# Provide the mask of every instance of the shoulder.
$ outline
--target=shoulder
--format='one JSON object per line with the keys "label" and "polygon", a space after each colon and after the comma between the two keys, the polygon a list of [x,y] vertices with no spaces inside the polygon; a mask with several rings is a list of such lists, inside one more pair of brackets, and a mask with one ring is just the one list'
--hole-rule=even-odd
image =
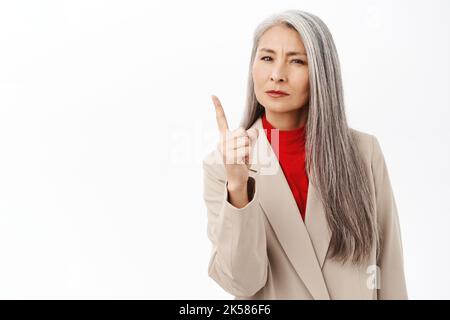
{"label": "shoulder", "polygon": [[386,165],[382,149],[378,139],[375,135],[365,132],[351,128],[350,127],[350,131],[354,141],[363,156],[364,160],[371,169],[374,175],[378,175],[386,170]]}
{"label": "shoulder", "polygon": [[372,161],[374,149],[374,143],[376,139],[376,138],[373,134],[365,132],[352,128],[350,128],[350,133],[353,139],[353,141],[356,146],[360,152],[366,162],[371,163]]}

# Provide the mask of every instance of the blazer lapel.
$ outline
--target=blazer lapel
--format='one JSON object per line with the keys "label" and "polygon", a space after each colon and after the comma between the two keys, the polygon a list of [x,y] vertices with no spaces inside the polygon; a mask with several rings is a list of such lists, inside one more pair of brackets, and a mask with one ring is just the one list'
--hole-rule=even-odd
{"label": "blazer lapel", "polygon": [[314,185],[310,182],[309,184],[308,191],[306,209],[305,224],[314,247],[315,251],[320,267],[322,268],[327,254],[332,234],[328,226],[328,223],[326,219],[325,210],[320,200],[318,191]]}
{"label": "blazer lapel", "polygon": [[261,117],[251,126],[259,130],[259,135],[251,159],[250,175],[255,178],[259,195],[259,201],[279,240],[281,245],[296,271],[310,292],[314,299],[331,299],[321,269],[325,259],[331,237],[325,215],[324,209],[320,201],[316,190],[310,181],[308,189],[305,224],[302,219],[300,213],[287,181],[279,164],[278,159],[264,131],[258,129],[263,129]]}

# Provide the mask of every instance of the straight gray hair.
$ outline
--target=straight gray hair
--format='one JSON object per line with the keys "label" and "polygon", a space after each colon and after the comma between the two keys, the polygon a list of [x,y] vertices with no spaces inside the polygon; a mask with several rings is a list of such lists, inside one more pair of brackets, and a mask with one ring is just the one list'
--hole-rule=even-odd
{"label": "straight gray hair", "polygon": [[338,55],[331,33],[323,21],[313,14],[298,10],[287,10],[283,12],[271,15],[259,24],[254,32],[253,45],[249,70],[246,105],[240,125],[248,130],[263,113],[264,109],[255,98],[252,69],[259,40],[265,31],[273,26],[282,24],[295,30],[299,33],[307,52],[310,92],[309,107],[306,128],[306,171],[311,182],[317,189],[324,207],[329,228],[332,233],[329,256],[342,263],[350,260],[355,264],[361,264],[368,261],[374,244],[376,247],[376,256],[379,257],[379,233],[375,219],[375,206],[369,187],[370,177],[364,166],[363,161],[347,123],[344,105],[342,82]]}

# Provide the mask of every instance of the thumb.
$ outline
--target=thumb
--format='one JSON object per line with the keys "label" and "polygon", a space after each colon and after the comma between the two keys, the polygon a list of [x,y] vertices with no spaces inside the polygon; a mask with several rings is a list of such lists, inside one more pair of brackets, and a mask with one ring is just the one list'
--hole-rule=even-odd
{"label": "thumb", "polygon": [[249,136],[251,143],[252,144],[257,140],[259,132],[258,131],[256,128],[251,128],[246,131],[248,136]]}
{"label": "thumb", "polygon": [[[250,138],[250,143],[252,149],[258,137],[259,132],[256,128],[252,128],[246,131],[249,138]],[[250,155],[245,158],[245,162],[247,166],[248,169],[250,169],[251,165],[252,165],[254,160],[253,158],[253,154],[254,153],[250,152]]]}

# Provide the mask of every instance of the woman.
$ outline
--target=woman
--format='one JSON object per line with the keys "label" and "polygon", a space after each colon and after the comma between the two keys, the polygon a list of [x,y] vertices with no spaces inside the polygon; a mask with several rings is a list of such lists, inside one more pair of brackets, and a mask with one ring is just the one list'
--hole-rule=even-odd
{"label": "woman", "polygon": [[251,56],[247,104],[241,126],[234,131],[229,130],[224,111],[218,98],[213,96],[220,136],[218,147],[204,158],[204,195],[208,217],[208,236],[213,244],[208,275],[237,299],[407,299],[399,219],[386,164],[378,141],[375,136],[348,127],[344,108],[342,84],[338,57],[332,37],[327,27],[318,17],[303,11],[289,10],[268,18],[256,28]]}

